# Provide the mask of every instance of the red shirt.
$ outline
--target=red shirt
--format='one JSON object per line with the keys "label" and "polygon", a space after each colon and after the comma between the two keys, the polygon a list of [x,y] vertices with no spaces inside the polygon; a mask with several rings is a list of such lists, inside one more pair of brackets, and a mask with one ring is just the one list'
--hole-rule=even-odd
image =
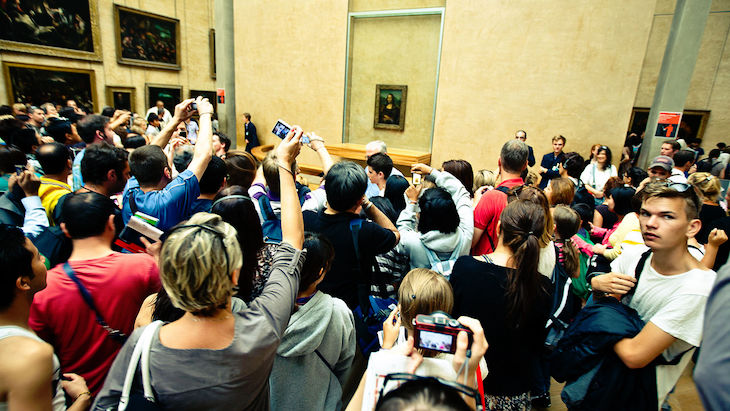
{"label": "red shirt", "polygon": [[[472,249],[471,255],[481,255],[490,253],[494,250],[490,240],[491,239],[495,248],[498,240],[497,226],[502,210],[507,206],[507,195],[495,188],[483,195],[476,207],[474,211],[474,227],[484,231],[478,242]],[[497,187],[503,187],[512,188],[524,184],[521,178],[503,180]]]}
{"label": "red shirt", "polygon": [[[97,394],[101,388],[107,373],[122,344],[110,338],[105,330],[97,323],[95,315],[83,299],[77,286],[64,272],[62,263],[47,273],[47,287],[35,295],[31,306],[29,325],[42,338],[52,345],[60,361],[62,371],[77,373],[84,377],[91,392]],[[124,254],[113,252],[107,256],[90,260],[70,261],[70,265],[78,278],[88,290],[103,318],[111,327],[122,331],[127,335],[131,334],[136,316],[145,297],[160,290],[159,270],[153,258],[145,254]]]}

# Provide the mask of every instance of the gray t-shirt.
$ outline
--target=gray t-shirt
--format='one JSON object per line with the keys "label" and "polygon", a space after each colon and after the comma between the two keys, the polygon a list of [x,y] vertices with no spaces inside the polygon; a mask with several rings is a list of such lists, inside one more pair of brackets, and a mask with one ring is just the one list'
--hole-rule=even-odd
{"label": "gray t-shirt", "polygon": [[[163,346],[159,339],[159,332],[153,337],[150,355],[150,372],[152,385],[159,403],[164,409],[187,410],[269,410],[269,378],[278,346],[286,328],[292,311],[298,288],[300,272],[305,259],[305,253],[283,242],[275,254],[269,279],[261,295],[245,310],[235,313],[235,333],[231,345],[221,350],[199,349],[174,349]],[[93,408],[97,410],[107,409],[107,404],[112,403],[115,409],[124,381],[125,374],[135,345],[141,334],[142,329],[137,329],[130,337],[115,360]],[[139,370],[133,384],[133,390],[142,392]]]}

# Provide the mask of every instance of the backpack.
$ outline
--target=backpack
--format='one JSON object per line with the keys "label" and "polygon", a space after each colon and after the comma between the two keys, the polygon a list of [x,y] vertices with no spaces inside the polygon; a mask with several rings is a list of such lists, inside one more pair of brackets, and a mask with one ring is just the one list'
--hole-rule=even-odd
{"label": "backpack", "polygon": [[[366,358],[372,353],[379,349],[378,331],[382,331],[384,322],[393,310],[397,307],[398,301],[392,298],[384,297],[383,292],[387,292],[381,273],[376,266],[372,267],[371,281],[376,287],[360,282],[358,286],[358,305],[353,311],[357,344],[358,347]],[[361,258],[359,250],[359,233],[364,219],[354,218],[349,224],[358,267],[362,270]],[[373,295],[373,287],[380,291]]]}
{"label": "backpack", "polygon": [[[551,280],[552,288],[551,292],[552,300],[550,314],[545,326],[548,332],[544,343],[544,347],[551,352],[555,349],[575,315],[581,308],[579,299],[571,292],[572,279],[560,262],[556,261]],[[560,253],[556,246],[556,256]]]}
{"label": "backpack", "polygon": [[[280,217],[275,214],[272,207],[268,196],[264,194],[258,198],[259,209],[263,218],[262,229],[265,243],[272,243],[279,244],[282,240],[281,221]],[[301,206],[305,202],[307,193],[311,191],[309,188],[298,183],[296,183],[298,197]]]}
{"label": "backpack", "polygon": [[438,255],[422,243],[432,270],[442,274],[448,280],[453,269],[453,267],[456,261],[460,256],[460,251],[463,244],[464,238],[462,235],[457,245],[447,260],[443,261],[439,259]]}
{"label": "backpack", "polygon": [[[511,189],[505,186],[499,186],[494,189],[501,192],[508,196]],[[494,243],[488,232],[484,233],[484,234],[490,244],[492,252],[496,248]],[[516,186],[512,188],[515,188],[519,186]],[[509,202],[509,198],[507,201]]]}

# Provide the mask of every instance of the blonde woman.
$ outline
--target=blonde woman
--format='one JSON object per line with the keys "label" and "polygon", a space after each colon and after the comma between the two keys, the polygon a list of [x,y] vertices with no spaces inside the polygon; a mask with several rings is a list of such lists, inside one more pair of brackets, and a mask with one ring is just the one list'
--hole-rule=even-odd
{"label": "blonde woman", "polygon": [[716,220],[727,216],[726,212],[719,204],[719,197],[722,190],[721,186],[720,179],[707,172],[698,172],[691,174],[686,181],[693,186],[699,191],[702,201],[702,206],[699,214],[699,218],[702,223],[702,227],[695,238],[700,244],[707,244],[711,224]]}
{"label": "blonde woman", "polygon": [[[297,294],[304,254],[301,250],[303,242],[303,225],[301,211],[291,169],[300,147],[301,128],[296,127],[277,147],[278,166],[283,170],[279,175],[282,207],[282,242],[275,255],[269,279],[262,293],[247,309],[235,313],[231,312],[231,301],[242,264],[242,256],[235,229],[215,214],[197,213],[189,221],[170,230],[160,252],[160,277],[173,305],[185,311],[180,319],[164,325],[156,330],[152,339],[150,357],[151,382],[158,403],[163,409],[192,410],[269,409],[269,377],[281,336],[288,323]],[[102,390],[93,409],[107,409],[117,404],[133,349],[142,332],[139,328],[130,337],[115,360]],[[136,378],[131,390],[140,391],[140,378]]]}

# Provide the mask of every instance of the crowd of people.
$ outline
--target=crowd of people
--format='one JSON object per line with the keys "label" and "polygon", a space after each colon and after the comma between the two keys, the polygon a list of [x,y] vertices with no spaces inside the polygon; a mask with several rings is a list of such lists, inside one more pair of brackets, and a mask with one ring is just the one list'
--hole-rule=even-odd
{"label": "crowd of people", "polygon": [[[561,397],[569,409],[670,409],[667,401],[681,374],[694,360],[696,385],[707,409],[723,409],[730,403],[727,328],[729,196],[722,197],[721,179],[730,174],[730,150],[722,145],[705,156],[697,141],[668,141],[644,170],[636,164],[643,140],[631,133],[618,160],[606,145],[595,144],[587,157],[570,150],[566,136],[552,137],[552,150],[537,164],[524,129],[504,140],[497,163],[474,166],[461,158],[435,166],[417,163],[399,171],[381,140],[366,145],[364,163],[333,160],[322,137],[296,127],[260,162],[249,151],[259,140],[246,113],[246,150],[232,149],[232,139],[216,130],[213,104],[200,97],[179,102],[171,113],[161,102],[142,116],[107,107],[101,114],[86,113],[74,103],[0,106],[0,315],[0,409],[240,409],[454,409],[525,410],[550,407],[550,377],[566,384]],[[322,175],[303,177],[296,162],[301,150],[312,150],[321,163]]]}

